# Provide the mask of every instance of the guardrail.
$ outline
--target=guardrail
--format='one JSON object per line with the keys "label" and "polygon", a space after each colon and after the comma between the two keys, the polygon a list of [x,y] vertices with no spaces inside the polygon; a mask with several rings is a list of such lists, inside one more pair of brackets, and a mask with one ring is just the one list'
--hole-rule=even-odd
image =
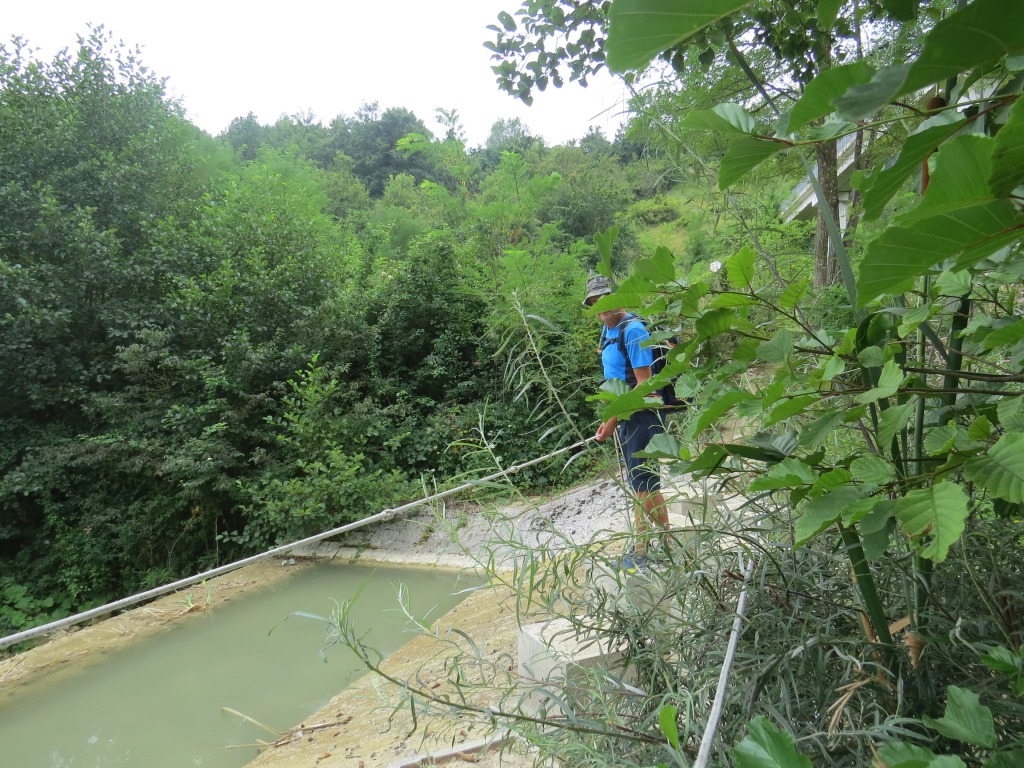
{"label": "guardrail", "polygon": [[0,650],[8,647],[88,620],[104,614],[114,612],[229,572],[267,558],[286,553],[297,547],[317,543],[325,539],[374,523],[388,521],[402,513],[520,471],[528,467],[585,445],[597,439],[592,437],[506,469],[501,470],[491,475],[392,509],[388,509],[366,518],[300,540],[276,547],[263,553],[240,560],[76,614],[72,616],[32,628],[0,639]]}

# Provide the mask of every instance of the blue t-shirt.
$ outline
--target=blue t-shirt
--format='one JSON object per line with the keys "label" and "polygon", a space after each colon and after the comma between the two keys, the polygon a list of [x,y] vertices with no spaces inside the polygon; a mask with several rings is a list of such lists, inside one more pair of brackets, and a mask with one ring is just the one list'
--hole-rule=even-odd
{"label": "blue t-shirt", "polygon": [[635,315],[628,314],[616,328],[603,328],[601,340],[603,373],[606,379],[615,379],[626,380],[626,362],[621,353],[618,337],[620,332],[624,332],[627,352],[633,369],[653,365],[653,352],[651,348],[641,344],[651,337],[645,326]]}

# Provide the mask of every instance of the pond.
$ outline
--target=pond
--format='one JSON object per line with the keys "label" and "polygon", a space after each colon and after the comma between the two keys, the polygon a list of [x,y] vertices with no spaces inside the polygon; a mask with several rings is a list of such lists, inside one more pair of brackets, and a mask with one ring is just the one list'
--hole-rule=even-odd
{"label": "pond", "polygon": [[[463,598],[455,593],[479,582],[451,570],[323,564],[299,570],[295,575],[208,611],[199,619],[171,628],[94,664],[77,668],[72,660],[59,672],[0,696],[0,763],[11,768],[41,768],[126,766],[231,768],[244,765],[257,755],[257,741],[273,741],[274,735],[256,723],[281,732],[299,724],[365,671],[349,650],[332,646],[321,656],[326,624],[290,615],[297,611],[327,616],[337,602],[358,594],[352,613],[355,625],[367,631],[365,642],[388,655],[411,638],[407,618],[399,608],[398,589],[404,584],[414,613],[436,621]],[[194,588],[193,599],[201,599],[201,588]]]}

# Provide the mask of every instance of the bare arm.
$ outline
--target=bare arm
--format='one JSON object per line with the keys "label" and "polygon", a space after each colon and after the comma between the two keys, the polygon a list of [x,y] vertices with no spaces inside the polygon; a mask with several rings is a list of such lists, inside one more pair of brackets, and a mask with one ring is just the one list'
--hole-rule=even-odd
{"label": "bare arm", "polygon": [[[601,442],[611,437],[617,427],[618,421],[615,416],[600,425],[595,435],[596,439]],[[633,369],[637,381],[637,385],[648,379],[653,375],[651,366],[638,367]]]}
{"label": "bare arm", "polygon": [[651,366],[645,366],[641,367],[637,367],[633,369],[636,379],[637,385],[652,377],[653,373]]}

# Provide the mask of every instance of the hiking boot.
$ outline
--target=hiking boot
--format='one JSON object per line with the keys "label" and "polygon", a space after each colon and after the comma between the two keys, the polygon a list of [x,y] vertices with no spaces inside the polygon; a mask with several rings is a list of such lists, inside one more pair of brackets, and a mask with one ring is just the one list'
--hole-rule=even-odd
{"label": "hiking boot", "polygon": [[620,569],[629,574],[642,573],[649,572],[650,568],[647,558],[644,554],[634,550],[625,554],[620,563]]}

